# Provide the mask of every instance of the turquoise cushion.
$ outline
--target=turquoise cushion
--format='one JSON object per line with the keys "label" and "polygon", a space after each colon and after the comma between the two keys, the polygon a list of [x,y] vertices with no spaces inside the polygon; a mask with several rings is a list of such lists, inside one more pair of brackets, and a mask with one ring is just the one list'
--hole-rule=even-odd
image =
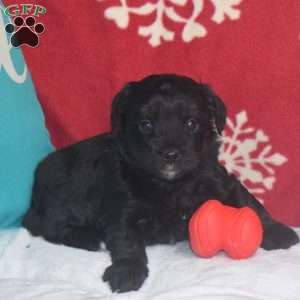
{"label": "turquoise cushion", "polygon": [[[0,113],[0,228],[19,226],[23,215],[29,206],[34,170],[38,162],[48,153],[53,150],[48,133],[45,127],[44,118],[41,108],[37,99],[32,81],[21,51],[19,48],[12,48],[9,44],[9,40],[4,28],[9,21],[2,11],[3,7],[0,1]],[[38,48],[31,50],[38,51]]]}

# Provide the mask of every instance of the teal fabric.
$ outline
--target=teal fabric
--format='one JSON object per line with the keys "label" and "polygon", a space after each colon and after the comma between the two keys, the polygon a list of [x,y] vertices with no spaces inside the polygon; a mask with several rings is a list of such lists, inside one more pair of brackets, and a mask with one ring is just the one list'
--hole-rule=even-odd
{"label": "teal fabric", "polygon": [[[9,22],[8,18],[4,15],[0,1],[0,113],[0,228],[5,228],[19,226],[22,218],[30,203],[30,197],[34,171],[37,164],[48,153],[53,150],[48,133],[45,127],[44,118],[41,108],[37,99],[31,78],[20,49],[11,47],[6,33],[4,27]],[[38,48],[31,50],[38,51]]]}

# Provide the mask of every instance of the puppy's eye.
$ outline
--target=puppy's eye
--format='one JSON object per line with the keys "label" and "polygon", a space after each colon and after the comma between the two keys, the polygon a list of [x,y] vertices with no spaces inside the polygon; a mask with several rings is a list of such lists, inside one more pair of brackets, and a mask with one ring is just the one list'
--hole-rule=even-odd
{"label": "puppy's eye", "polygon": [[198,131],[199,127],[199,123],[194,119],[189,119],[185,122],[185,126],[190,132],[194,133]]}
{"label": "puppy's eye", "polygon": [[143,120],[139,121],[139,128],[142,133],[147,133],[145,134],[152,132],[153,128],[153,126],[150,120]]}

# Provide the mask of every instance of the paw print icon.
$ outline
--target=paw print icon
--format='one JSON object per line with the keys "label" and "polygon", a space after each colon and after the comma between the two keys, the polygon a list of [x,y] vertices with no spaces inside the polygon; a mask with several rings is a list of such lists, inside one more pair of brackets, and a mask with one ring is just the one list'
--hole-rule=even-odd
{"label": "paw print icon", "polygon": [[6,32],[12,34],[10,38],[11,43],[13,47],[18,47],[23,44],[32,47],[37,47],[39,44],[39,35],[43,33],[45,29],[44,25],[41,23],[36,23],[34,16],[28,16],[24,21],[24,17],[18,16],[13,19],[13,22],[6,25],[5,30]]}

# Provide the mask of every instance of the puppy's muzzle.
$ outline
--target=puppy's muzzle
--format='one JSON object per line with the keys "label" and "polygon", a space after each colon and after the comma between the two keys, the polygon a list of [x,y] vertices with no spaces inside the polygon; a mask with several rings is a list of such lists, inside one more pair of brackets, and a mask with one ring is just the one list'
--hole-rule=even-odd
{"label": "puppy's muzzle", "polygon": [[166,163],[170,164],[174,163],[180,159],[181,155],[178,150],[173,150],[169,151],[166,151],[163,155],[163,157]]}

